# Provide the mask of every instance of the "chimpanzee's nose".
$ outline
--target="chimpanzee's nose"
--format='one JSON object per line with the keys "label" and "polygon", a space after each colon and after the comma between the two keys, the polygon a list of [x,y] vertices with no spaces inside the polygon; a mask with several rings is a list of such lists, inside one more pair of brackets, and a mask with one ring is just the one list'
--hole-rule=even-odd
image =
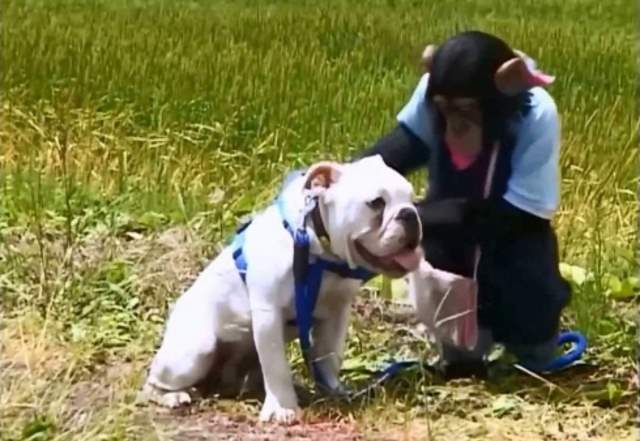
{"label": "chimpanzee's nose", "polygon": [[420,225],[418,217],[416,211],[410,208],[402,208],[396,216],[396,219],[400,221],[403,225],[405,229],[407,246],[409,248],[414,248],[419,245],[420,231]]}

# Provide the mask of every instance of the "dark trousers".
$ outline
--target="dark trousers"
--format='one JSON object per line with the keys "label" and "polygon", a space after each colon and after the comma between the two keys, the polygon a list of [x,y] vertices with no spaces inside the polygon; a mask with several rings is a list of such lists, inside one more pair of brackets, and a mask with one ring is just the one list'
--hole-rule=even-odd
{"label": "dark trousers", "polygon": [[[525,364],[535,369],[553,355],[562,310],[569,302],[571,295],[570,284],[560,275],[557,237],[550,227],[495,241],[482,245],[482,257],[478,272],[478,321],[482,330],[477,350],[470,353],[453,348],[443,348],[443,357],[453,361],[484,356],[494,342],[503,344]],[[426,259],[436,268],[470,277],[473,273],[473,244],[462,234],[446,240],[430,237],[425,239],[424,246]]]}

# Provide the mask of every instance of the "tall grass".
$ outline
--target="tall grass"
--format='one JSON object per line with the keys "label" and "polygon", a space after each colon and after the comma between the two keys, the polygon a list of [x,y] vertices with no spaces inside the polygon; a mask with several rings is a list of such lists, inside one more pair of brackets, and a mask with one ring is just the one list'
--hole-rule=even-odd
{"label": "tall grass", "polygon": [[[480,28],[498,34],[537,59],[543,68],[559,77],[551,89],[563,118],[562,172],[564,177],[562,210],[557,219],[564,260],[592,266],[596,257],[612,264],[627,259],[635,231],[636,123],[631,10],[629,2],[565,1],[506,1],[447,1],[441,2],[389,1],[290,2],[122,1],[9,1],[5,3],[2,18],[2,126],[1,130],[2,216],[11,225],[52,211],[73,219],[89,206],[111,202],[133,213],[160,212],[181,223],[208,209],[218,224],[213,240],[223,239],[237,215],[266,200],[285,171],[322,158],[345,158],[369,144],[394,124],[394,116],[408,98],[418,78],[417,56],[425,42],[439,41],[457,29]],[[220,200],[212,207],[207,196],[215,192]],[[70,242],[74,226],[67,222],[67,235]]]}

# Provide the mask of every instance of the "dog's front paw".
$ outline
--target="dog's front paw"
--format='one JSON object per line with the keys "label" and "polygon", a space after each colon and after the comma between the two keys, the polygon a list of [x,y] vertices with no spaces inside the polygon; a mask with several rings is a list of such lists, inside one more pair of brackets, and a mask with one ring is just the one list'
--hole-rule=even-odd
{"label": "dog's front paw", "polygon": [[192,398],[190,394],[186,391],[164,391],[157,388],[150,384],[146,384],[138,396],[138,403],[148,402],[152,402],[161,406],[171,408],[175,408],[186,405],[191,404]]}
{"label": "dog's front paw", "polygon": [[170,392],[163,394],[158,403],[159,404],[165,407],[171,408],[175,408],[191,404],[192,401],[189,393],[182,391],[176,392]]}
{"label": "dog's front paw", "polygon": [[281,406],[276,399],[267,396],[260,413],[260,422],[270,422],[272,421],[277,423],[290,425],[298,421],[301,417],[301,410],[297,405],[290,407]]}

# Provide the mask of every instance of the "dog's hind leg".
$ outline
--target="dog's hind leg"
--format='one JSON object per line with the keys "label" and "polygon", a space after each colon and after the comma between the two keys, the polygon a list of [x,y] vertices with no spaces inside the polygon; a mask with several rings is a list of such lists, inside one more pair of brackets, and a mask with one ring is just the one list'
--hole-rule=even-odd
{"label": "dog's hind leg", "polygon": [[191,403],[196,392],[195,387],[200,380],[206,377],[214,362],[216,352],[185,355],[182,360],[176,359],[156,358],[152,364],[143,392],[149,400],[167,407],[176,407]]}
{"label": "dog's hind leg", "polygon": [[161,347],[153,359],[145,385],[143,389],[142,398],[169,407],[174,407],[192,402],[192,396],[189,392],[200,381],[206,377],[214,364],[219,344],[216,333],[216,314],[210,308],[206,308],[194,293],[187,292],[184,297],[180,298],[170,316]]}
{"label": "dog's hind leg", "polygon": [[152,363],[146,383],[143,389],[143,394],[148,400],[164,406],[172,408],[191,403],[196,392],[195,385],[206,377],[215,363],[216,351],[214,347],[211,352],[191,353],[185,351],[181,354],[177,352],[160,351],[154,359]]}

